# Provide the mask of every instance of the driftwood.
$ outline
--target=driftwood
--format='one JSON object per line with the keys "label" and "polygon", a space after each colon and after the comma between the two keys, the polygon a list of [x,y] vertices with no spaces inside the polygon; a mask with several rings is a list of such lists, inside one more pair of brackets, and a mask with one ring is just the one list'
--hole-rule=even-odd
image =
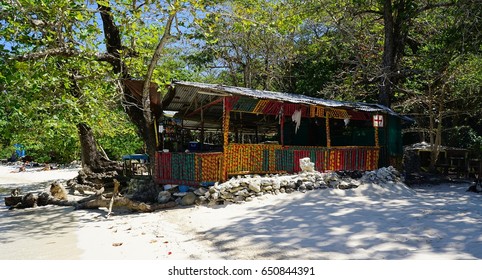
{"label": "driftwood", "polygon": [[[39,194],[29,193],[23,196],[15,196],[5,197],[5,202],[6,206],[10,206],[10,209],[18,209],[49,205],[66,206],[74,207],[76,210],[81,209],[95,209],[105,207],[109,209],[109,214],[111,213],[113,208],[122,207],[126,208],[132,211],[143,212],[152,212],[157,210],[176,207],[177,203],[173,201],[161,204],[157,203],[149,204],[133,200],[127,197],[120,196],[118,193],[119,187],[119,182],[115,181],[118,183],[114,183],[115,190],[109,198],[109,194],[104,194],[105,189],[103,188],[96,190],[96,193],[90,196],[77,201],[68,200],[57,193],[53,194],[48,192],[43,192]],[[58,182],[52,184],[51,191],[58,191]]]}
{"label": "driftwood", "polygon": [[[115,197],[113,200],[113,208],[118,207],[124,207],[130,210],[141,212],[151,212],[162,209],[177,207],[177,203],[173,201],[162,204],[157,203],[149,204],[132,200],[126,197]],[[76,205],[76,209],[94,209],[102,207],[108,208],[111,203],[111,199],[108,199],[102,196],[100,196],[94,200],[93,200]]]}
{"label": "driftwood", "polygon": [[11,196],[9,197],[5,197],[5,205],[8,206],[12,206],[16,205],[22,201],[22,196]]}

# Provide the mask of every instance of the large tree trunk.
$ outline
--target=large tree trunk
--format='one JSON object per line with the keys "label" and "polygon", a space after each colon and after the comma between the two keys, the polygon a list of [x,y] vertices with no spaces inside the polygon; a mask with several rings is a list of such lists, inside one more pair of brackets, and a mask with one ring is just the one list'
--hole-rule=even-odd
{"label": "large tree trunk", "polygon": [[87,124],[83,123],[79,123],[77,126],[80,140],[81,148],[81,152],[82,166],[84,170],[94,172],[102,172],[116,170],[117,163],[111,161],[98,149],[96,141],[91,128]]}
{"label": "large tree trunk", "polygon": [[395,68],[395,52],[396,54],[395,35],[394,30],[395,24],[393,15],[392,2],[391,0],[384,0],[383,5],[384,31],[384,49],[382,59],[382,64],[381,69],[382,73],[380,78],[379,89],[379,97],[378,103],[390,107],[391,105],[391,99],[393,92],[392,77],[393,71]]}
{"label": "large tree trunk", "polygon": [[[142,100],[138,100],[127,86],[122,83],[125,103],[124,108],[130,119],[136,126],[139,134],[142,138],[145,144],[152,164],[154,159],[153,156],[156,150],[156,135],[154,125],[146,121],[144,117]],[[119,29],[116,25],[111,12],[111,8],[98,4],[103,24],[104,35],[108,53],[116,57],[116,60],[110,61],[113,67],[114,73],[119,74],[121,79],[129,79],[130,77],[127,67],[121,59],[119,53],[123,48]]]}
{"label": "large tree trunk", "polygon": [[[78,123],[77,126],[81,149],[81,154],[82,166],[85,172],[100,172],[111,171],[116,169],[117,163],[110,161],[105,152],[100,146],[98,147],[92,130],[90,126],[85,123]],[[70,74],[70,79],[71,85],[69,89],[68,89],[75,98],[81,99],[82,95],[81,87],[77,83],[77,82],[73,76],[77,73],[73,70],[69,70]]]}
{"label": "large tree trunk", "polygon": [[[399,83],[401,75],[398,70],[400,61],[403,56],[403,52],[407,43],[408,33],[412,18],[415,16],[416,12],[413,8],[415,5],[412,0],[383,0],[384,39],[384,48],[382,57],[381,72],[379,86],[379,94],[378,103],[390,107],[395,90]],[[415,41],[411,45],[412,51],[416,51],[417,45]]]}

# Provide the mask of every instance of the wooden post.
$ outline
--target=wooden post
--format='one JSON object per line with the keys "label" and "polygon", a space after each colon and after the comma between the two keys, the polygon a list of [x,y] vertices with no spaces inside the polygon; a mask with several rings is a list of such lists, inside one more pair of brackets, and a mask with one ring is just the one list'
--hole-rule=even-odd
{"label": "wooden post", "polygon": [[226,181],[228,177],[227,170],[227,156],[229,140],[229,132],[230,112],[230,108],[229,101],[228,97],[224,97],[223,104],[223,162],[222,166],[223,170],[222,177],[223,181]]}
{"label": "wooden post", "polygon": [[205,135],[204,118],[204,109],[202,102],[201,103],[200,111],[201,123],[201,127],[199,141],[199,152],[203,151],[204,149]]}
{"label": "wooden post", "polygon": [[330,148],[331,146],[331,142],[330,129],[330,125],[329,120],[330,120],[329,116],[329,112],[327,109],[326,114],[326,133],[327,147]]}
{"label": "wooden post", "polygon": [[375,145],[376,148],[379,148],[379,137],[378,126],[375,126],[374,129]]}
{"label": "wooden post", "polygon": [[281,128],[280,129],[281,133],[280,138],[281,145],[284,146],[284,103],[282,103],[280,110],[280,117],[279,115],[280,120],[280,124]]}
{"label": "wooden post", "polygon": [[158,127],[156,118],[154,118],[154,127],[155,133],[156,147],[156,151],[159,147],[159,138]]}

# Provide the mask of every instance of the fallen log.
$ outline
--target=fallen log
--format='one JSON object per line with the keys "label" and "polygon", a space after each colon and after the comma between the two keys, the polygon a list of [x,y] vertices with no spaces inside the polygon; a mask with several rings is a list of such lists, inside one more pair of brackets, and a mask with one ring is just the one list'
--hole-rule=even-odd
{"label": "fallen log", "polygon": [[[78,201],[61,200],[49,195],[47,202],[37,206],[53,205],[73,207],[77,210],[86,209],[110,208],[110,211],[118,207],[123,207],[136,212],[153,212],[158,210],[177,207],[177,202],[172,201],[163,204],[157,203],[149,204],[142,202],[132,200],[126,197],[119,197],[107,198],[102,195],[93,195]],[[35,207],[38,205],[36,204],[23,204],[22,202],[24,197],[5,197],[5,205],[11,207],[8,209],[19,209]],[[44,196],[48,193],[43,193],[38,196],[40,197]],[[33,194],[27,194],[30,198]]]}
{"label": "fallen log", "polygon": [[38,195],[31,193],[29,193],[23,196],[15,196],[5,197],[5,205],[11,207],[8,209],[18,209],[29,208],[39,206],[52,205],[73,207],[77,210],[84,209],[96,209],[104,207],[109,209],[111,213],[113,208],[123,207],[135,212],[152,212],[158,210],[177,207],[177,203],[173,201],[161,204],[159,203],[148,204],[143,202],[136,201],[129,198],[116,195],[109,198],[103,195],[104,189],[100,189],[98,193],[77,201],[69,200],[59,199],[46,192],[43,192]]}
{"label": "fallen log", "polygon": [[160,204],[159,203],[149,204],[132,200],[126,197],[116,197],[112,200],[107,198],[100,196],[94,200],[83,202],[85,203],[79,203],[76,205],[76,209],[95,209],[103,207],[108,208],[112,202],[112,208],[120,207],[124,207],[130,210],[140,212],[151,212],[162,209],[172,208],[177,206],[177,202],[171,201],[166,203]]}

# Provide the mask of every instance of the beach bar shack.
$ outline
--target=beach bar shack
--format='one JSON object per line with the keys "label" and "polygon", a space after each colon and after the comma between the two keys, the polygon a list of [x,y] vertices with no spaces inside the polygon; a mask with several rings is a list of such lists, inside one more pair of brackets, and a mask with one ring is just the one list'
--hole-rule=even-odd
{"label": "beach bar shack", "polygon": [[360,171],[371,170],[399,162],[402,156],[401,125],[403,118],[390,109],[377,104],[373,104],[327,100],[301,95],[221,85],[190,82],[172,82],[171,94],[166,95],[163,110],[172,112],[170,116],[163,115],[157,122],[158,126],[159,146],[155,161],[155,181],[160,184],[172,184],[195,185],[225,181],[231,176],[243,174],[260,174],[295,173],[301,170],[299,164],[301,158],[309,157],[318,171]]}

